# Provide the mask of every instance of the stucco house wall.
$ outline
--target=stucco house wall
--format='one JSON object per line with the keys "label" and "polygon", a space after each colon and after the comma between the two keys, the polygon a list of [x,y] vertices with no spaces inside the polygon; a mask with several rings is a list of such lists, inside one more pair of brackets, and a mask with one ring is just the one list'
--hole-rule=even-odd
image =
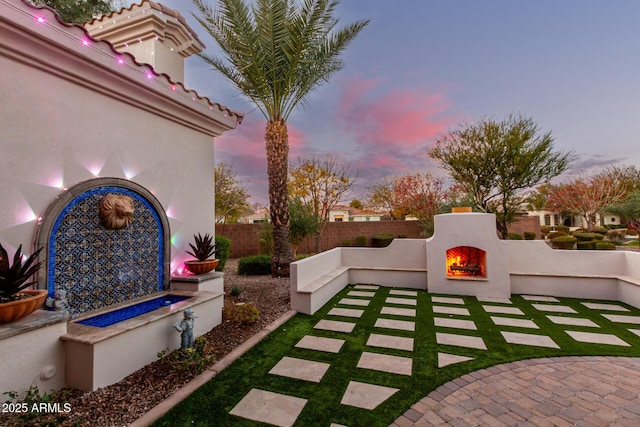
{"label": "stucco house wall", "polygon": [[236,126],[240,116],[223,106],[213,103],[154,71],[150,66],[138,64],[131,55],[117,53],[110,44],[91,39],[81,27],[60,23],[51,9],[36,9],[19,0],[0,0],[0,69],[7,80],[0,88],[0,152],[0,199],[3,207],[0,211],[0,241],[11,250],[20,244],[30,253],[37,219],[62,189],[95,177],[116,177],[132,180],[150,190],[167,210],[172,234],[172,271],[188,256],[183,253],[194,233],[214,232],[214,137]]}
{"label": "stucco house wall", "polygon": [[[52,9],[35,7],[22,0],[0,0],[0,68],[3,82],[0,86],[0,240],[11,256],[20,244],[27,253],[32,252],[38,220],[47,208],[65,189],[90,179],[113,177],[130,180],[146,188],[158,199],[168,216],[171,234],[171,273],[178,272],[187,256],[184,252],[194,233],[214,233],[214,138],[236,126],[242,116],[185,88],[183,84],[157,72],[149,65],[140,64],[132,55],[117,52],[111,44],[90,38],[83,28],[60,21]],[[0,376],[1,393],[12,390],[22,393],[35,383],[43,390],[57,389],[66,385],[64,349],[59,337],[67,331],[67,323],[60,314],[41,310],[22,320],[21,326],[0,325],[0,354],[3,360],[20,360]]]}

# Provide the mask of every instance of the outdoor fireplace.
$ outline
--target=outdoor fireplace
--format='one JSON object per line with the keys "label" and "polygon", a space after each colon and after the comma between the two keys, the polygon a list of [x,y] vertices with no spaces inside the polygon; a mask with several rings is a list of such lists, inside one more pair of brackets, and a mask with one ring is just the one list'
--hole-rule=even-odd
{"label": "outdoor fireplace", "polygon": [[446,251],[446,273],[448,278],[467,277],[471,277],[486,278],[486,252],[479,248],[468,246],[457,246]]}
{"label": "outdoor fireplace", "polygon": [[505,242],[500,240],[497,235],[495,214],[464,212],[436,215],[434,219],[434,234],[429,240],[427,246],[427,285],[429,293],[454,294],[493,298],[508,298],[510,294],[509,256]]}

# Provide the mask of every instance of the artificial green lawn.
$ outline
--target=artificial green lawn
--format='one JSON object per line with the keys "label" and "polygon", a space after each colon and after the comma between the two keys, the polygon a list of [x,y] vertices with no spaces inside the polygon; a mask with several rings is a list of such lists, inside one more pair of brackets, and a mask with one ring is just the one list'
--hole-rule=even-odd
{"label": "artificial green lawn", "polygon": [[[412,405],[443,383],[472,371],[511,361],[550,356],[593,355],[640,356],[640,338],[628,330],[640,325],[613,323],[600,315],[601,310],[591,310],[579,303],[603,301],[557,298],[561,304],[572,308],[579,314],[569,314],[542,312],[533,308],[532,304],[548,304],[544,302],[528,301],[517,295],[512,296],[510,305],[523,311],[525,316],[486,313],[482,304],[508,306],[500,303],[481,303],[475,297],[453,296],[463,299],[471,317],[441,314],[436,316],[473,320],[477,327],[477,331],[437,327],[438,332],[482,337],[489,350],[480,350],[436,344],[431,297],[436,295],[418,291],[417,318],[386,315],[382,317],[416,321],[415,332],[373,328],[380,311],[388,295],[390,288],[379,287],[368,307],[347,307],[366,310],[360,319],[342,318],[326,315],[354,287],[348,286],[313,316],[298,314],[156,422],[153,426],[254,426],[263,424],[228,414],[246,394],[253,388],[309,399],[295,425],[300,426],[328,426],[333,423],[355,426],[387,426]],[[372,411],[339,404],[350,380],[401,389]],[[273,375],[268,373],[285,356],[328,363],[330,367],[320,383],[315,383]],[[413,358],[413,375],[409,376],[380,372],[356,367],[363,350]],[[558,349],[509,344],[503,338],[499,331],[508,331],[548,335],[562,348]],[[414,352],[369,347],[365,344],[371,332],[414,338]],[[338,354],[293,347],[305,334],[346,340]],[[572,339],[564,330],[572,330],[616,335],[632,347],[581,343]],[[326,318],[358,323],[350,334],[313,329],[317,322]],[[598,324],[600,328],[557,325],[546,318],[545,314],[587,318]],[[499,316],[533,320],[541,329],[529,329],[495,325],[489,316]],[[437,368],[437,352],[473,357],[473,360]],[[616,301],[631,311],[610,313],[640,316],[640,310]],[[460,305],[438,303],[439,306],[464,307]],[[398,307],[413,308],[403,305]]]}

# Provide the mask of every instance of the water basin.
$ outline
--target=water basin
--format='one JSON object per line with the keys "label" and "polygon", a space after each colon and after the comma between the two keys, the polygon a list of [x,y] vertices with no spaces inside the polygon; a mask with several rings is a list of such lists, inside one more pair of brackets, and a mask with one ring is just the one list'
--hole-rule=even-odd
{"label": "water basin", "polygon": [[188,296],[169,294],[115,310],[81,320],[75,323],[102,328],[110,326],[115,324],[150,312],[165,306],[169,306],[173,304],[191,298]]}

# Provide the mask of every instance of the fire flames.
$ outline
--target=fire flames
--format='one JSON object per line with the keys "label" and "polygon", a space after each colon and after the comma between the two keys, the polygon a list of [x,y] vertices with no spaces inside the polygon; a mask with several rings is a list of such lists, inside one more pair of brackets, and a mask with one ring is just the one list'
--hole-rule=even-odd
{"label": "fire flames", "polygon": [[447,277],[486,277],[485,267],[486,261],[486,252],[478,248],[466,246],[459,246],[448,250],[447,249],[446,260],[446,267]]}

